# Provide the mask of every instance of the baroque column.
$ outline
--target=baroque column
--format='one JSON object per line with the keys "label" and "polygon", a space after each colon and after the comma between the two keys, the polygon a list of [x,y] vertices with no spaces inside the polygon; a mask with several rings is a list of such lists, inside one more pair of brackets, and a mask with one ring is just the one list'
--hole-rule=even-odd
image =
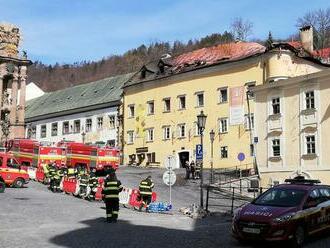
{"label": "baroque column", "polygon": [[0,71],[0,117],[1,115],[1,108],[3,105],[2,106],[3,96],[3,75],[1,75],[1,69]]}
{"label": "baroque column", "polygon": [[13,76],[12,82],[11,97],[12,101],[10,111],[10,121],[11,125],[14,125],[16,123],[17,111],[17,105],[18,87],[18,76],[16,72]]}
{"label": "baroque column", "polygon": [[20,93],[19,106],[20,106],[18,114],[18,119],[20,124],[24,125],[25,110],[26,94],[26,82],[27,74],[26,76],[27,67],[25,66],[21,66],[20,69]]}

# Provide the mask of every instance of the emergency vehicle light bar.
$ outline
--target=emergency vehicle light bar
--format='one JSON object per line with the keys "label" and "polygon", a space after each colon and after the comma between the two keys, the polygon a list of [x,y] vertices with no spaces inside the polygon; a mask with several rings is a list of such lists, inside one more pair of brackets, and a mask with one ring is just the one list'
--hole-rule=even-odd
{"label": "emergency vehicle light bar", "polygon": [[293,184],[316,184],[321,183],[321,181],[316,179],[317,180],[313,179],[305,179],[304,176],[298,176],[292,179],[285,179],[285,182]]}

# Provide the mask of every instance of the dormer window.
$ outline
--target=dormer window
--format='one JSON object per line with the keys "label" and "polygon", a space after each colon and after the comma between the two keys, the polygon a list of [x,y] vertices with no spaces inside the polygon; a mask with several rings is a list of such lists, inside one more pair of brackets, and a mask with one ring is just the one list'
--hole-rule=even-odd
{"label": "dormer window", "polygon": [[146,69],[144,68],[142,68],[141,73],[141,77],[140,75],[141,79],[144,79],[146,76]]}
{"label": "dormer window", "polygon": [[165,71],[165,65],[161,60],[158,64],[159,71],[160,73],[164,73]]}

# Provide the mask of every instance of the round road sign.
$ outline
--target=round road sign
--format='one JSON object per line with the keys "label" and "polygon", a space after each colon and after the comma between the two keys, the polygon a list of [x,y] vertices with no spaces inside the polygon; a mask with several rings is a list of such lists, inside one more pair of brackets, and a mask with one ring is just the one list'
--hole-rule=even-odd
{"label": "round road sign", "polygon": [[170,155],[166,157],[164,162],[165,168],[169,169],[173,169],[173,168],[175,164],[175,157],[171,155]]}
{"label": "round road sign", "polygon": [[237,159],[240,161],[244,161],[245,157],[245,154],[241,152],[241,153],[238,154]]}
{"label": "round road sign", "polygon": [[176,181],[176,175],[174,171],[165,171],[163,175],[163,181],[166,185],[170,186],[174,185],[174,184]]}

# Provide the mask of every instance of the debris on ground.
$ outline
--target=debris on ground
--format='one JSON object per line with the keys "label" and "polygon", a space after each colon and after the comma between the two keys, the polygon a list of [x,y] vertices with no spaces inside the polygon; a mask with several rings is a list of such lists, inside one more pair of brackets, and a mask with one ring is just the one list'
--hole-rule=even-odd
{"label": "debris on ground", "polygon": [[185,215],[186,215],[194,219],[198,219],[203,218],[207,215],[207,211],[195,204],[193,204],[189,207],[184,207],[179,210],[179,211]]}

